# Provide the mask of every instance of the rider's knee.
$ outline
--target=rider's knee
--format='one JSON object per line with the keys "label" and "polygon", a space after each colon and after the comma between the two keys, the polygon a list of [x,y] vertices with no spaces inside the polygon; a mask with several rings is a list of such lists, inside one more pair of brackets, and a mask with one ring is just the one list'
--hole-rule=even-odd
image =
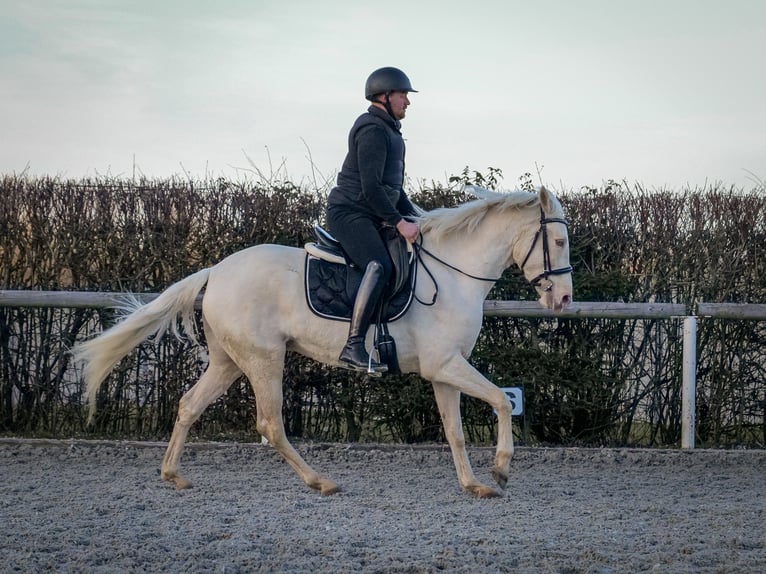
{"label": "rider's knee", "polygon": [[369,262],[366,269],[366,272],[374,274],[380,278],[386,281],[390,278],[393,271],[392,267],[389,263],[388,266],[379,260],[375,259]]}

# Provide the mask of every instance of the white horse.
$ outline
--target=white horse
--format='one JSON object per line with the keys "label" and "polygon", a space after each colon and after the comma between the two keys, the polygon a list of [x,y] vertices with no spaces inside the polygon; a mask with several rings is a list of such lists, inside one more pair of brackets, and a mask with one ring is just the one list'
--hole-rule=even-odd
{"label": "white horse", "polygon": [[[422,301],[430,301],[438,284],[438,297],[431,307],[414,301],[407,313],[388,327],[397,344],[400,368],[405,373],[417,373],[431,381],[461,488],[479,497],[498,496],[500,491],[477,480],[468,459],[460,411],[461,392],[492,405],[498,416],[498,436],[492,477],[502,488],[506,486],[513,449],[510,402],[502,390],[482,376],[467,360],[477,340],[483,320],[483,302],[496,279],[515,262],[540,294],[540,304],[557,312],[572,301],[572,285],[567,226],[560,203],[549,191],[498,193],[468,185],[466,190],[479,198],[454,208],[443,208],[424,213],[417,219],[421,230],[421,255],[434,278],[416,284],[416,297]],[[224,393],[243,372],[251,383],[256,398],[257,431],[270,442],[309,487],[330,495],[338,490],[336,483],[314,471],[287,440],[282,419],[282,378],[286,350],[292,350],[325,364],[341,366],[337,359],[347,335],[346,323],[320,318],[309,310],[304,293],[304,249],[265,244],[247,248],[174,284],[146,306],[137,303],[128,309],[130,314],[96,338],[80,344],[73,350],[76,359],[85,362],[84,375],[92,418],[97,390],[116,363],[137,345],[154,334],[176,330],[179,317],[186,333],[194,333],[194,305],[199,292],[206,287],[202,303],[203,325],[209,350],[209,365],[200,379],[180,400],[178,415],[162,464],[161,477],[181,489],[192,485],[179,474],[179,462],[189,429],[207,407]]]}

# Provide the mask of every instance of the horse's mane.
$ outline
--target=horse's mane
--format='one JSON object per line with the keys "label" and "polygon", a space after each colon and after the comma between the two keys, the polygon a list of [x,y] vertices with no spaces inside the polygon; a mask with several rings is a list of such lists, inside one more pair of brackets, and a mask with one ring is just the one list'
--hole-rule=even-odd
{"label": "horse's mane", "polygon": [[496,210],[515,210],[539,204],[539,194],[522,191],[516,191],[504,193],[496,192],[475,186],[466,186],[463,190],[478,198],[455,207],[447,208],[439,208],[422,213],[419,217],[420,230],[440,236],[456,233],[469,234],[475,230],[488,212]]}

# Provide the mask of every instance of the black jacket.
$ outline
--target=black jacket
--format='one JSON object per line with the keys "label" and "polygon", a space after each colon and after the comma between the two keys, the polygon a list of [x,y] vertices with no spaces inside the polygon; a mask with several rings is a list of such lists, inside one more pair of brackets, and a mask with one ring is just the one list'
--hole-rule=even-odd
{"label": "black jacket", "polygon": [[348,152],[337,179],[337,185],[331,191],[328,197],[328,206],[340,206],[364,213],[390,225],[394,226],[406,215],[413,215],[417,212],[402,189],[404,179],[405,157],[405,145],[400,130],[400,123],[385,112],[371,105],[367,112],[358,117],[348,135]]}

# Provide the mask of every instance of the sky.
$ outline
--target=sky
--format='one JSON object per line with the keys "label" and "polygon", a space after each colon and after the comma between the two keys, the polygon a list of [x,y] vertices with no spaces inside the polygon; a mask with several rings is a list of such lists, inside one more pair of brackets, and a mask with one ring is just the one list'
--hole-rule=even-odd
{"label": "sky", "polygon": [[413,182],[442,182],[464,170],[502,169],[504,188],[513,189],[524,172],[553,189],[596,187],[611,179],[654,189],[679,189],[721,183],[749,190],[766,182],[766,0],[423,0],[368,2],[352,0],[0,0],[0,173],[67,177],[275,177],[322,188],[332,183],[346,153],[348,129],[365,108],[364,83],[370,72],[385,65],[404,69],[416,89],[402,126],[407,145],[407,176]]}

